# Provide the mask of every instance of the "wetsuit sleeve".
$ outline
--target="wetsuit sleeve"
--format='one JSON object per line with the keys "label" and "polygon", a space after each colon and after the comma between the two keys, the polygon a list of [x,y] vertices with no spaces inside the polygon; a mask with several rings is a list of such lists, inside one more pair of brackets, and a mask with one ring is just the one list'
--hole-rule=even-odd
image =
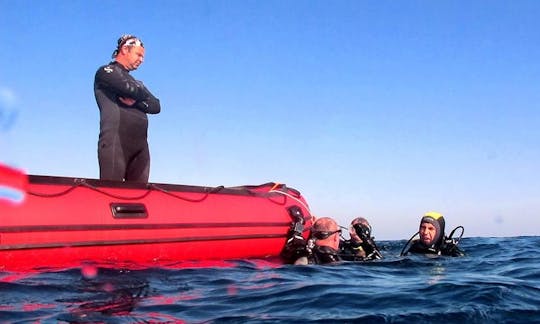
{"label": "wetsuit sleeve", "polygon": [[158,114],[160,111],[160,101],[155,96],[151,94],[141,82],[138,83],[145,89],[145,90],[148,94],[149,95],[147,99],[141,101],[137,101],[134,107],[146,113],[153,114]]}
{"label": "wetsuit sleeve", "polygon": [[366,260],[382,259],[383,257],[379,249],[375,243],[372,237],[365,241],[361,244],[361,248],[365,251],[365,255],[364,260],[368,261]]}
{"label": "wetsuit sleeve", "polygon": [[298,259],[302,257],[307,257],[309,253],[306,248],[307,243],[300,233],[292,232],[292,231],[288,233],[288,238],[284,247],[280,254],[283,261],[290,264],[295,262]]}
{"label": "wetsuit sleeve", "polygon": [[95,80],[97,84],[120,97],[126,97],[131,98],[137,101],[143,101],[148,99],[151,95],[144,85],[136,80],[129,74],[113,64],[111,64],[100,68],[96,73]]}

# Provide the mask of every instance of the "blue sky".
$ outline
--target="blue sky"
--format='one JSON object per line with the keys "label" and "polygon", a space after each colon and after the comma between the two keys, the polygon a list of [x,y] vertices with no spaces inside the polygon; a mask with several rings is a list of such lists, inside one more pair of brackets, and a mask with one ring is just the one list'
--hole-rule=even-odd
{"label": "blue sky", "polygon": [[359,215],[370,219],[377,239],[407,239],[416,231],[421,214],[432,209],[444,213],[448,230],[463,224],[466,236],[511,236],[540,234],[540,158],[539,59],[540,1],[104,1],[0,1],[0,160],[35,174],[98,178],[97,143],[100,119],[93,93],[93,76],[99,66],[107,63],[121,33],[135,34],[145,42],[146,60],[134,74],[161,100],[162,114],[150,116],[149,138],[152,160],[150,182],[218,186],[231,186],[272,182],[284,183],[303,192],[314,215],[335,217],[342,226]]}

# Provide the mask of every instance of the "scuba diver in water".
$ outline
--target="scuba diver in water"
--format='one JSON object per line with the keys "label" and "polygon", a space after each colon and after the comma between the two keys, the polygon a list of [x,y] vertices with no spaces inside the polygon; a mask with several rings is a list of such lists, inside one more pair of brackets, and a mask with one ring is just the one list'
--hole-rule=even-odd
{"label": "scuba diver in water", "polygon": [[365,261],[383,258],[371,235],[371,227],[368,221],[364,218],[358,217],[352,221],[349,231],[351,236],[351,240],[343,240],[341,236],[341,229],[334,219],[328,217],[324,217],[316,220],[311,228],[310,235],[307,242],[302,235],[304,231],[304,218],[299,208],[292,207],[288,210],[294,220],[288,233],[286,243],[281,253],[281,257],[286,263],[299,265],[314,264],[324,264],[342,261]]}
{"label": "scuba diver in water", "polygon": [[281,256],[286,263],[291,263],[296,265],[319,264],[327,264],[342,261],[339,254],[340,235],[341,230],[334,219],[327,217],[323,217],[316,220],[311,229],[310,236],[307,243],[301,234],[303,229],[298,226],[298,222],[294,224],[292,228],[289,232],[288,239],[282,252]]}
{"label": "scuba diver in water", "polygon": [[[450,256],[455,257],[465,255],[463,251],[458,248],[458,244],[464,232],[464,228],[461,226],[456,227],[447,238],[445,234],[445,221],[443,215],[439,213],[431,211],[426,213],[422,218],[419,227],[419,231],[412,236],[404,247],[401,252],[401,257],[410,253],[429,254]],[[461,229],[461,233],[457,239],[452,238],[457,229]],[[412,240],[418,235],[419,239]]]}
{"label": "scuba diver in water", "polygon": [[343,260],[350,261],[367,261],[377,259],[382,259],[383,257],[375,243],[374,239],[371,235],[372,228],[367,219],[360,217],[356,217],[351,223],[349,228],[350,240],[342,240],[340,243],[340,255]]}

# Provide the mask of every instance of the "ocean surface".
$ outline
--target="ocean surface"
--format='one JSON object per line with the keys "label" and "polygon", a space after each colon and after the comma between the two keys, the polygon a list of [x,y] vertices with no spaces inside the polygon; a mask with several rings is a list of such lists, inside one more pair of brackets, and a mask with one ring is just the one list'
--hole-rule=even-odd
{"label": "ocean surface", "polygon": [[361,323],[540,323],[540,236],[503,238],[464,238],[459,245],[468,255],[461,258],[415,256],[400,257],[399,253],[406,241],[378,241],[385,258],[379,261],[336,264],[338,265],[283,266],[264,260],[239,260],[215,265],[185,264],[181,267],[130,269],[125,268],[87,267],[24,273],[0,272],[0,323]]}

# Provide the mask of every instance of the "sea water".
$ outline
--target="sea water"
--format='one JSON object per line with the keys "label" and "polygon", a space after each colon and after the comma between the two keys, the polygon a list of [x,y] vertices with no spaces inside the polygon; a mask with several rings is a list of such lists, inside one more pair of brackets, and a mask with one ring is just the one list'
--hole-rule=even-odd
{"label": "sea water", "polygon": [[494,323],[540,323],[540,237],[512,237],[508,238],[464,238],[459,245],[468,254],[462,258],[414,256],[400,257],[399,253],[406,241],[378,241],[385,258],[379,261],[336,264],[332,265],[284,266],[261,260],[244,260],[232,261],[223,266],[181,265],[177,267],[157,267],[136,269],[132,267],[75,268],[41,271],[34,273],[18,273],[0,272],[0,322],[5,323],[358,323]]}

